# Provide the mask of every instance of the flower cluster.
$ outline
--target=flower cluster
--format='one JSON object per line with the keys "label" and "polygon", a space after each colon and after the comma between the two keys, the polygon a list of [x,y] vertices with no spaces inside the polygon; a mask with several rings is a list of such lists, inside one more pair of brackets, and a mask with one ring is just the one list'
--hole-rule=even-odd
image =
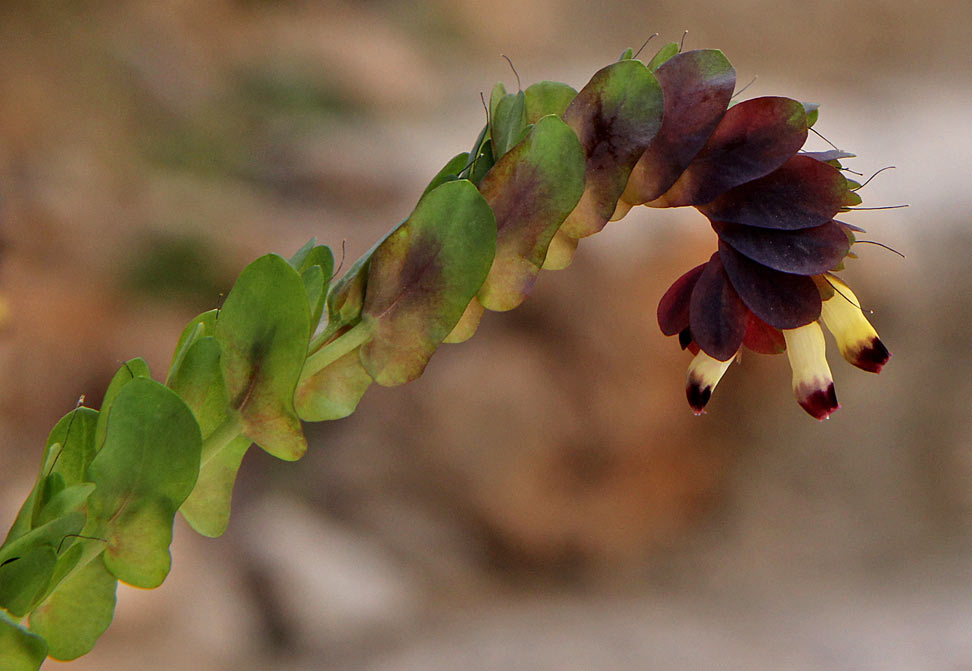
{"label": "flower cluster", "polygon": [[719,239],[717,253],[676,280],[658,305],[658,321],[664,335],[677,335],[681,346],[695,353],[688,372],[687,397],[696,414],[702,413],[716,385],[743,347],[762,353],[787,353],[793,372],[793,386],[798,402],[815,418],[824,419],[839,407],[826,357],[820,321],[834,334],[843,357],[862,370],[878,373],[891,355],[864,316],[855,294],[833,274],[849,254],[857,228],[833,218],[861,201],[856,191],[861,185],[844,177],[840,163],[846,152],[801,152],[817,109],[784,97],[761,97],[729,106],[735,75],[710,76],[694,61],[696,52],[685,52],[666,61],[655,73],[665,94],[665,117],[654,145],[645,153],[632,173],[614,218],[640,203],[655,207],[694,206],[708,218]]}

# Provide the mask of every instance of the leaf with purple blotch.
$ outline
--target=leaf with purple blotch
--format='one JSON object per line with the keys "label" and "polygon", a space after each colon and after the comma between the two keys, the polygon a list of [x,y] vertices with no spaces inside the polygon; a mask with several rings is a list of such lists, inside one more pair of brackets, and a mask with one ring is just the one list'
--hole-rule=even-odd
{"label": "leaf with purple blotch", "polygon": [[691,331],[697,345],[710,356],[721,361],[727,361],[737,353],[744,337],[747,321],[747,309],[727,277],[718,253],[715,253],[705,265],[695,284],[690,301],[690,317]]}
{"label": "leaf with purple blotch", "polygon": [[763,97],[749,100],[729,108],[703,148],[671,188],[649,205],[657,207],[674,207],[707,203],[731,188],[764,176],[779,168],[803,146],[807,135],[807,124],[803,104],[792,99],[777,97]]}
{"label": "leaf with purple blotch", "polygon": [[770,174],[732,189],[711,202],[697,208],[711,220],[782,230],[795,230],[820,226],[833,218],[847,204],[849,192],[847,181],[838,169],[809,157],[797,155],[788,160],[784,165]]}
{"label": "leaf with purple blotch", "polygon": [[793,329],[807,324],[819,318],[821,309],[821,299],[814,280],[809,276],[780,272],[748,259],[726,243],[719,241],[719,253],[726,273],[741,299],[754,314],[771,326],[780,329]]}
{"label": "leaf with purple blotch", "polygon": [[[405,223],[404,219],[390,230],[354,262],[342,276],[331,284],[325,301],[328,313],[328,330],[335,332],[347,326],[352,326],[358,322],[360,317],[371,259],[375,251]],[[486,136],[489,128],[485,126],[473,150],[476,154],[474,160],[471,154],[466,155],[468,162],[460,172],[471,172],[469,180],[477,184],[493,165],[491,142]],[[422,197],[444,183],[455,180],[450,178],[450,173],[460,161],[461,153],[450,160],[429,183],[423,192]],[[499,82],[494,89],[494,96],[498,90],[505,95],[505,88]]]}
{"label": "leaf with purple blotch", "polygon": [[735,86],[735,71],[722,52],[717,50],[696,50],[678,54],[660,66],[654,73],[663,90],[665,109],[660,130],[633,170],[621,199],[633,204],[641,204],[655,199],[669,189],[704,146],[725,113]]}
{"label": "leaf with purple blotch", "polygon": [[370,262],[361,325],[369,330],[370,340],[360,348],[361,363],[375,381],[384,386],[399,385],[419,377],[438,346],[458,322],[465,309],[486,278],[494,257],[496,234],[495,218],[487,202],[471,182],[459,180],[443,184],[426,195],[407,220],[375,250]]}
{"label": "leaf with purple blotch", "polygon": [[842,228],[836,222],[830,221],[817,227],[790,231],[768,229],[722,222],[712,222],[712,226],[721,240],[732,246],[736,251],[761,264],[783,272],[804,275],[819,274],[832,269],[840,263],[850,248],[850,241]]}
{"label": "leaf with purple blotch", "polygon": [[601,69],[571,102],[564,115],[564,120],[577,134],[586,157],[586,177],[585,190],[578,205],[563,224],[562,231],[573,238],[585,237],[601,230],[613,214],[632,169],[651,142],[660,127],[664,105],[661,88],[656,78],[639,60],[624,60]]}
{"label": "leaf with purple blotch", "polygon": [[550,114],[536,123],[527,138],[503,156],[478,187],[495,214],[497,234],[495,256],[489,273],[478,294],[479,301],[489,310],[503,311],[515,308],[526,298],[539,273],[552,238],[568,214],[573,210],[584,191],[585,157],[576,135],[563,121]]}
{"label": "leaf with purple blotch", "polygon": [[293,402],[294,391],[306,357],[310,334],[308,300],[303,279],[283,257],[271,254],[258,259],[245,268],[227,298],[215,326],[214,335],[222,350],[220,362],[230,407],[238,416],[243,426],[243,433],[269,453],[281,459],[296,460],[305,453],[307,445]]}

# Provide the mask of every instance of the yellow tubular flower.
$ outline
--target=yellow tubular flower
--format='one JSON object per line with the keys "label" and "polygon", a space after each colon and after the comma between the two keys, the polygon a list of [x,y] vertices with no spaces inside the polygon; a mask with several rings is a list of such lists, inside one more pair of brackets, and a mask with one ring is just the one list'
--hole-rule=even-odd
{"label": "yellow tubular flower", "polygon": [[686,395],[689,403],[696,415],[705,414],[704,408],[710,398],[713,391],[735,358],[731,358],[727,361],[719,361],[700,350],[690,363],[688,370],[686,388]]}
{"label": "yellow tubular flower", "polygon": [[793,390],[800,405],[810,414],[818,420],[826,419],[840,407],[836,397],[832,375],[826,359],[826,348],[824,336],[819,323],[814,322],[795,329],[782,330],[787,346],[787,354],[793,373]]}
{"label": "yellow tubular flower", "polygon": [[861,310],[859,300],[848,286],[832,275],[827,275],[826,279],[835,289],[834,296],[823,302],[821,316],[828,329],[834,336],[843,357],[852,364],[863,370],[878,374],[891,355]]}

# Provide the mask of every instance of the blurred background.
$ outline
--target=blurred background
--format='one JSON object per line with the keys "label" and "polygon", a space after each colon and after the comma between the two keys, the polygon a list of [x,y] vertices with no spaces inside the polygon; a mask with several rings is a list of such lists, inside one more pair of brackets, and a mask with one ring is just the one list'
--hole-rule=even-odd
{"label": "blurred background", "polygon": [[94,407],[120,362],[140,354],[162,378],[183,324],[218,301],[247,262],[268,251],[289,255],[313,235],[352,261],[411,210],[425,183],[450,156],[469,148],[484,121],[479,96],[498,80],[516,86],[501,53],[510,56],[525,84],[549,78],[580,86],[624,49],[660,32],[649,51],[688,32],[685,48],[721,47],[737,69],[740,86],[759,76],[744,96],[783,95],[822,104],[818,131],[858,156],[849,166],[865,174],[895,164],[862,191],[867,206],[910,204],[910,209],[853,213],[845,219],[907,256],[863,244],[845,274],[895,357],[879,378],[854,369],[829,348],[842,409],[824,424],[811,420],[793,400],[786,358],[751,355],[725,377],[702,419],[692,416],[682,393],[688,356],[657,331],[654,306],[671,281],[714,251],[715,237],[698,212],[638,209],[583,244],[570,270],[543,274],[532,298],[514,313],[489,314],[472,342],[442,347],[421,379],[398,389],[371,389],[351,418],[307,427],[312,449],[294,465],[250,450],[237,485],[230,529],[220,540],[202,539],[177,518],[171,577],[154,592],[120,586],[115,624],[75,669],[368,669],[378,671],[457,669],[972,669],[972,354],[972,235],[968,178],[972,5],[961,0],[783,3],[766,0],[618,2],[555,0],[302,2],[295,0],[148,0],[110,3],[8,1],[0,5],[0,473],[0,517],[8,524],[31,487],[47,431],[84,394]]}

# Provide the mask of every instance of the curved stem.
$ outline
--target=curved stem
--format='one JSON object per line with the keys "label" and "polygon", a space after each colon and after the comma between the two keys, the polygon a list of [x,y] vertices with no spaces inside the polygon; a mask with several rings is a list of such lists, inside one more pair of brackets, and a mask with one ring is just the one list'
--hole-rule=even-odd
{"label": "curved stem", "polygon": [[236,414],[231,413],[227,417],[213,432],[203,440],[202,446],[200,468],[204,466],[227,445],[242,434],[242,427],[239,419]]}
{"label": "curved stem", "polygon": [[300,378],[301,382],[311,377],[324,368],[367,341],[371,334],[370,329],[365,323],[360,322],[351,329],[309,356],[306,360]]}

